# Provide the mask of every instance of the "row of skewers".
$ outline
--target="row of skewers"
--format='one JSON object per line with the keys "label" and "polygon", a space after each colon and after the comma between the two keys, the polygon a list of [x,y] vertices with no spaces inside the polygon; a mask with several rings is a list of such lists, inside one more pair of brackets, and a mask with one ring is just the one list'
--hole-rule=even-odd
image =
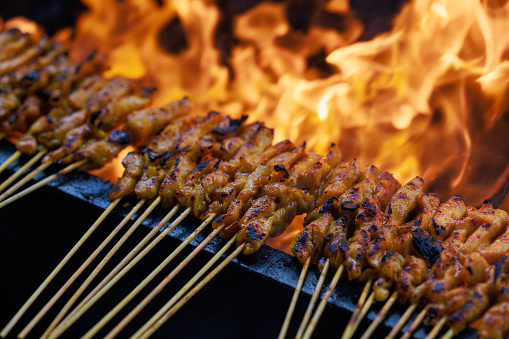
{"label": "row of skewers", "polygon": [[[66,45],[44,37],[38,41],[14,29],[0,32],[0,134],[16,138],[17,152],[1,165],[0,172],[24,152],[34,157],[0,187],[5,190],[26,170],[42,159],[40,166],[0,195],[1,208],[49,181],[74,169],[84,170],[101,167],[128,145],[137,147],[123,159],[125,171],[110,193],[111,204],[0,334],[5,336],[60,269],[122,198],[135,194],[140,201],[19,335],[25,337],[75,280],[146,202],[148,207],[98,265],[63,308],[42,337],[57,338],[110,289],[189,213],[203,221],[197,230],[173,252],[132,292],[84,336],[92,337],[126,305],[199,233],[211,223],[213,230],[197,248],[109,333],[108,338],[117,335],[216,234],[230,241],[200,272],[133,336],[148,337],[154,332],[239,253],[250,254],[256,252],[268,237],[280,235],[298,214],[306,214],[305,229],[292,241],[292,250],[304,266],[302,278],[311,263],[317,263],[323,273],[297,337],[310,337],[328,298],[345,269],[349,278],[368,282],[343,337],[351,336],[374,300],[389,300],[364,336],[369,336],[395,301],[410,302],[411,306],[391,335],[395,336],[418,305],[427,305],[407,331],[407,337],[424,317],[427,324],[439,324],[431,331],[436,333],[449,320],[449,336],[456,334],[476,318],[483,317],[479,331],[481,337],[501,337],[507,334],[507,256],[508,248],[507,213],[492,206],[488,200],[480,209],[467,207],[459,195],[442,204],[436,195],[424,193],[424,181],[417,177],[402,187],[388,172],[380,172],[374,165],[363,169],[356,160],[346,161],[335,144],[325,156],[305,152],[305,145],[295,145],[287,140],[273,145],[273,131],[258,122],[246,124],[246,117],[235,119],[213,112],[206,114],[191,113],[193,105],[187,98],[160,108],[149,107],[151,89],[141,88],[134,82],[123,78],[105,79],[96,74],[103,68],[95,52],[77,64],[68,59]],[[162,221],[72,310],[74,304],[128,237],[158,205],[171,210]],[[15,195],[17,190],[52,163],[67,165],[66,169]],[[310,316],[329,268],[337,271],[312,320]],[[235,242],[237,249],[203,279],[199,280]],[[298,293],[297,289],[280,336],[284,337]],[[181,207],[184,211],[165,228]]]}

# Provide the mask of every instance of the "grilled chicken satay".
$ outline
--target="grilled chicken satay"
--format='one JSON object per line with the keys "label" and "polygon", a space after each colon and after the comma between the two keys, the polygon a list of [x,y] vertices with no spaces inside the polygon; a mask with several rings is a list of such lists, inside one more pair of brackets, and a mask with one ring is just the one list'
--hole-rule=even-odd
{"label": "grilled chicken satay", "polygon": [[[86,58],[82,63],[77,65],[64,58],[64,59],[43,69],[31,85],[39,89],[39,91],[51,105],[51,109],[47,115],[41,116],[33,123],[29,127],[27,132],[17,142],[16,147],[21,151],[27,154],[34,154],[38,148],[38,137],[55,129],[61,118],[73,112],[73,106],[76,107],[76,102],[87,101],[82,98],[90,99],[97,90],[104,84],[104,80],[98,76],[89,76],[83,79],[86,74],[82,65],[92,59]],[[72,93],[69,92],[75,87]]]}
{"label": "grilled chicken satay", "polygon": [[140,95],[129,95],[112,101],[99,111],[93,112],[89,118],[81,125],[73,128],[66,133],[61,146],[44,157],[43,162],[56,162],[68,155],[74,152],[88,140],[92,139],[97,140],[106,139],[109,131],[123,123],[129,113],[142,109],[150,104],[150,98],[144,92]]}
{"label": "grilled chicken satay", "polygon": [[35,41],[29,34],[23,33],[16,29],[11,29],[2,32],[2,45],[0,45],[0,63],[5,61],[16,57],[26,48],[34,45]]}
{"label": "grilled chicken satay", "polygon": [[29,47],[24,47],[22,51],[15,56],[4,59],[0,62],[0,76],[15,70],[20,67],[26,64],[44,52],[51,46],[51,42],[49,38],[44,35],[36,44]]}
{"label": "grilled chicken satay", "polygon": [[[197,115],[184,115],[174,119],[165,127],[163,131],[159,134],[141,151],[131,152],[124,158],[122,163],[125,169],[123,175],[118,181],[110,193],[110,200],[114,200],[121,197],[128,195],[134,192],[135,187],[145,173],[144,182],[148,190],[154,191],[146,198],[154,198],[157,194],[159,184],[163,176],[159,173],[164,173],[164,169],[168,161],[176,151],[177,144],[181,136],[196,122]],[[156,178],[160,178],[159,183],[156,183]]]}
{"label": "grilled chicken satay", "polygon": [[9,89],[17,94],[25,90],[22,83],[25,78],[37,77],[38,72],[53,63],[59,58],[68,58],[67,54],[68,50],[67,46],[61,43],[53,41],[50,41],[50,46],[40,55],[26,64],[10,72],[0,76],[0,86],[4,89]]}
{"label": "grilled chicken satay", "polygon": [[1,31],[0,32],[0,56],[1,56],[0,60],[3,60],[5,54],[7,53],[6,50],[12,42],[17,41],[18,41],[23,35],[25,39],[30,37],[26,34],[24,34],[16,28],[13,28],[9,29],[5,29]]}
{"label": "grilled chicken satay", "polygon": [[216,218],[213,223],[213,228],[224,226],[223,232],[219,235],[230,237],[240,230],[239,222],[242,217],[251,206],[258,196],[262,187],[276,180],[283,180],[284,176],[288,174],[285,168],[289,168],[304,155],[304,151],[303,147],[292,147],[291,150],[276,155],[265,163],[259,164],[254,171],[248,174],[245,178],[244,184],[230,204],[226,213]]}
{"label": "grilled chicken satay", "polygon": [[[89,73],[99,68],[94,60],[95,52],[91,54],[77,64],[71,61],[65,54],[61,55],[63,48],[61,45],[47,53],[60,55],[53,62],[48,63],[55,55],[48,57],[44,55],[27,65],[28,70],[13,72],[14,77],[19,77],[18,87],[0,94],[0,120],[4,120],[0,126],[0,132],[7,134],[18,133],[26,133],[32,127],[27,135],[21,139],[19,149],[29,154],[33,154],[37,149],[37,142],[33,135],[54,128],[53,123],[62,116],[72,111],[69,104],[68,95],[75,83]],[[32,67],[28,66],[41,67],[23,74]],[[37,119],[48,114],[51,119]]]}
{"label": "grilled chicken satay", "polygon": [[186,138],[185,143],[179,143],[178,148],[178,153],[174,155],[172,162],[159,188],[159,194],[163,207],[169,207],[175,205],[177,201],[175,194],[184,182],[189,174],[197,167],[206,166],[206,162],[219,147],[222,139],[226,138],[229,133],[235,133],[241,126],[245,118],[237,120],[222,116],[216,112],[210,112],[201,124],[196,125],[193,134]]}
{"label": "grilled chicken satay", "polygon": [[268,237],[275,237],[283,233],[297,215],[303,214],[312,210],[315,206],[315,197],[308,192],[317,189],[317,187],[306,187],[306,184],[313,184],[313,180],[308,180],[306,177],[314,174],[313,167],[320,160],[320,156],[316,154],[306,154],[287,170],[286,168],[275,168],[278,173],[285,171],[282,178],[278,180],[274,175],[269,178],[269,183],[262,188],[260,192],[260,197],[255,200],[243,216],[239,222],[240,231],[237,236],[237,245],[246,244],[243,254],[252,254],[258,250]]}
{"label": "grilled chicken satay", "polygon": [[[473,319],[475,313],[479,318],[481,310],[488,307],[489,300],[487,287],[493,275],[493,269],[478,251],[492,243],[495,237],[505,230],[507,226],[507,213],[501,210],[494,209],[490,201],[485,201],[480,209],[471,211],[461,223],[463,239],[457,241],[454,247],[450,246],[449,251],[442,254],[440,259],[431,271],[432,275],[427,284],[429,285],[427,298],[432,303],[428,308],[428,317],[424,320],[429,324],[437,321],[437,317],[446,314],[450,314],[450,324],[456,331]],[[475,293],[471,291],[475,291],[481,297],[476,297],[475,304],[465,305],[464,293]],[[456,303],[450,303],[451,295],[461,295]],[[460,312],[454,317],[455,312]]]}
{"label": "grilled chicken satay", "polygon": [[[377,281],[374,288],[376,300],[383,300],[389,296],[390,292],[388,288],[396,281],[396,291],[402,290],[403,294],[399,296],[400,301],[406,301],[409,295],[410,283],[419,284],[427,277],[427,268],[432,266],[438,259],[443,249],[439,241],[431,236],[427,231],[438,208],[440,203],[439,198],[433,194],[424,194],[415,208],[420,211],[416,217],[399,227],[399,235],[390,242],[387,247],[387,254],[383,257],[380,272],[381,276]],[[401,272],[405,272],[402,277]]]}
{"label": "grilled chicken satay", "polygon": [[[338,204],[340,204],[342,217],[330,225],[326,233],[326,238],[324,250],[324,256],[330,260],[333,267],[337,268],[346,260],[348,261],[346,267],[350,280],[360,278],[363,269],[367,263],[367,251],[370,242],[379,235],[385,219],[383,212],[392,197],[401,186],[388,172],[379,173],[375,166],[368,166],[363,174],[359,177],[358,182],[338,199]],[[356,202],[351,205],[352,197]],[[345,209],[345,204],[351,207]],[[345,241],[352,235],[351,239]]]}
{"label": "grilled chicken satay", "polygon": [[[224,215],[235,198],[243,188],[250,174],[256,170],[258,164],[265,164],[270,160],[280,154],[289,151],[295,147],[292,143],[287,140],[278,143],[267,148],[263,151],[244,157],[239,158],[241,163],[236,170],[231,169],[233,173],[229,175],[230,180],[225,184],[228,175],[216,172],[217,175],[212,179],[216,181],[209,182],[205,188],[208,191],[211,202],[202,216],[201,219],[205,220],[212,215],[218,216],[212,225],[214,228],[219,227],[218,223],[222,221]],[[225,238],[230,238],[235,233],[223,233],[221,236]],[[266,140],[262,140],[258,145],[264,147]],[[273,134],[271,130],[270,139],[272,139]],[[225,228],[221,231],[225,232]]]}
{"label": "grilled chicken satay", "polygon": [[196,171],[202,170],[208,165],[206,158],[215,150],[219,147],[213,132],[220,122],[227,121],[231,124],[232,120],[228,117],[224,120],[215,112],[211,112],[204,118],[200,118],[192,125],[175,138],[169,140],[171,143],[170,147],[158,154],[164,157],[159,163],[156,158],[154,163],[146,167],[141,178],[134,189],[139,199],[151,199],[157,196],[162,182],[170,171],[178,171],[182,170],[181,176],[186,176],[185,170],[180,164],[181,158],[185,162],[195,163],[196,167],[191,170],[191,176],[197,176]]}
{"label": "grilled chicken satay", "polygon": [[273,135],[273,131],[265,127],[263,124],[257,122],[248,125],[241,129],[237,136],[223,140],[219,149],[219,153],[202,165],[194,169],[176,193],[177,198],[181,206],[192,207],[192,213],[198,218],[202,217],[209,204],[212,200],[210,196],[214,190],[224,187],[241,164],[242,159],[250,155],[264,150],[271,145]]}
{"label": "grilled chicken satay", "polygon": [[174,119],[184,115],[188,114],[192,107],[192,104],[185,98],[160,108],[148,108],[137,111],[129,115],[121,130],[115,130],[110,133],[107,138],[100,138],[88,140],[75,152],[60,160],[59,163],[68,164],[87,159],[87,163],[79,169],[84,170],[99,168],[109,161],[128,145],[139,146],[148,144],[161,130],[167,124]]}
{"label": "grilled chicken satay", "polygon": [[[15,71],[6,74],[0,77],[0,88],[2,88],[0,95],[0,121],[7,120],[17,119],[14,115],[16,110],[27,97],[36,95],[42,99],[47,99],[45,93],[40,90],[47,84],[40,81],[42,71],[48,72],[48,71],[55,68],[54,65],[61,61],[54,60],[59,56],[64,60],[69,62],[68,58],[60,55],[66,51],[61,44],[56,44],[56,46],[43,55]],[[5,132],[9,132],[9,125],[8,121],[4,121],[1,128]],[[48,79],[47,75],[44,79]]]}
{"label": "grilled chicken satay", "polygon": [[495,264],[494,289],[495,289],[494,294],[497,296],[492,299],[496,299],[496,303],[487,310],[482,317],[478,330],[478,334],[480,338],[499,339],[506,338],[509,334],[509,257],[507,254],[500,257],[499,261]]}

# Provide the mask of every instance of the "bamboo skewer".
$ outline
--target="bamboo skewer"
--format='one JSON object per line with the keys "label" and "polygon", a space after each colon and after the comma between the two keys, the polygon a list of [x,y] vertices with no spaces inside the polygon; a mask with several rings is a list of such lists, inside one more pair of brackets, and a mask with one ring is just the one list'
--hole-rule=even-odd
{"label": "bamboo skewer", "polygon": [[444,334],[445,335],[441,338],[444,339],[451,339],[457,334],[455,330],[451,328]]}
{"label": "bamboo skewer", "polygon": [[417,303],[412,303],[407,309],[401,317],[388,335],[385,339],[394,339],[404,325],[406,323],[417,307]]}
{"label": "bamboo skewer", "polygon": [[4,328],[0,334],[0,337],[5,337],[15,325],[27,310],[61,269],[70,259],[74,254],[89,237],[115,207],[119,203],[121,199],[119,198],[112,202],[104,211],[99,217],[96,221],[87,231],[62,260],[25,303],[18,311],[15,315]]}
{"label": "bamboo skewer", "polygon": [[310,264],[311,257],[308,257],[301,271],[295,290],[292,297],[290,305],[287,312],[281,329],[279,334],[278,339],[285,339],[291,319],[297,303],[298,298]]}
{"label": "bamboo skewer", "polygon": [[334,275],[332,280],[316,310],[304,334],[303,339],[309,339],[317,325],[320,318],[332,293],[334,290],[342,274],[344,269],[344,265],[341,265],[338,269]]}
{"label": "bamboo skewer", "polygon": [[[84,165],[88,160],[84,159],[74,163],[68,166],[54,174],[29,187],[6,200],[0,203],[0,209],[11,203],[32,192],[40,188],[50,182]],[[2,200],[0,197],[0,201]],[[5,192],[6,193],[9,191]]]}
{"label": "bamboo skewer", "polygon": [[0,196],[0,201],[2,201],[18,190],[20,188],[33,178],[51,165],[51,164],[52,163],[48,162],[47,163],[43,163],[40,165],[38,167],[28,174],[22,179],[11,187],[5,192],[1,195]]}
{"label": "bamboo skewer", "polygon": [[374,302],[374,299],[375,295],[373,291],[369,296],[364,305],[363,305],[358,317],[353,325],[351,329],[350,336],[351,337],[352,337],[360,324],[368,312],[370,308]]}
{"label": "bamboo skewer", "polygon": [[[99,246],[69,279],[53,297],[27,326],[19,336],[25,337],[38,322],[65,292],[69,287],[100,253],[120,230],[122,229],[138,210],[142,207],[146,200],[140,200],[123,219],[118,225]],[[49,333],[58,323],[74,303],[91,281],[96,276],[107,261],[101,266],[104,260],[103,260],[90,275],[87,279],[74,294],[57,316],[53,321],[42,337],[45,338]]]}
{"label": "bamboo skewer", "polygon": [[441,318],[428,334],[426,337],[426,339],[434,339],[440,332],[443,327],[447,321],[447,316],[445,316]]}
{"label": "bamboo skewer", "polygon": [[[178,210],[178,206],[175,206],[142,240],[134,249],[129,252],[129,253],[78,305],[50,334],[50,338],[57,338],[75,322],[111,288],[136,262],[140,260],[142,256],[137,256],[135,260],[131,261],[138,253],[169,220],[175,215]],[[159,196],[149,207],[142,216],[148,216],[152,209],[158,205],[161,200]],[[184,212],[169,226],[173,228],[189,213]],[[138,222],[129,229],[131,234],[142,222]],[[130,234],[127,234],[118,242],[125,241]],[[148,253],[147,248],[141,253]]]}
{"label": "bamboo skewer", "polygon": [[296,335],[296,338],[302,338],[303,335],[310,318],[316,302],[318,298],[324,282],[326,276],[330,265],[330,261],[328,258],[325,263],[323,268],[311,299],[309,303],[304,316],[301,322],[300,326]]}
{"label": "bamboo skewer", "polygon": [[[9,165],[20,157],[22,153],[20,151],[16,151],[0,165],[0,173],[2,173]],[[1,141],[1,137],[0,139]]]}
{"label": "bamboo skewer", "polygon": [[31,167],[43,157],[47,152],[46,150],[41,150],[25,164],[19,169],[14,173],[0,185],[0,192],[2,191],[6,188],[27,170]]}
{"label": "bamboo skewer", "polygon": [[219,265],[213,270],[200,282],[189,292],[176,304],[152,325],[146,332],[142,334],[140,338],[148,338],[158,329],[170,318],[188,301],[208,283],[212,279],[231,261],[244,249],[245,245],[246,244],[242,244],[233,252]]}
{"label": "bamboo skewer", "polygon": [[[148,295],[118,324],[115,327],[105,338],[113,338],[119,334],[119,333],[156,295],[160,293],[170,281],[200,252],[223,228],[223,226],[215,229],[183,260],[181,262],[171,273],[164,278],[152,292]],[[194,233],[172,253],[134,290],[118,305],[121,308],[128,302],[143,288],[166,266],[170,263],[177,254],[206,226],[213,220],[214,216],[207,219]],[[87,338],[88,333],[84,336]]]}
{"label": "bamboo skewer", "polygon": [[370,325],[366,331],[362,336],[361,339],[368,339],[371,337],[381,321],[385,316],[392,306],[397,299],[398,297],[398,292],[394,292],[384,305]]}
{"label": "bamboo skewer", "polygon": [[402,339],[409,339],[413,332],[418,328],[420,324],[423,320],[426,314],[426,309],[423,309],[416,317],[409,327],[403,334],[401,338]]}
{"label": "bamboo skewer", "polygon": [[341,339],[350,339],[357,328],[356,324],[362,308],[365,302],[371,287],[374,278],[370,278],[365,285],[362,291],[353,313],[342,335]]}
{"label": "bamboo skewer", "polygon": [[194,275],[192,279],[177,292],[157,313],[130,338],[135,338],[140,336],[162,316],[200,279],[210,268],[214,263],[218,261],[221,257],[233,244],[235,242],[236,236],[233,236],[207,263],[207,264],[203,266],[201,270]]}

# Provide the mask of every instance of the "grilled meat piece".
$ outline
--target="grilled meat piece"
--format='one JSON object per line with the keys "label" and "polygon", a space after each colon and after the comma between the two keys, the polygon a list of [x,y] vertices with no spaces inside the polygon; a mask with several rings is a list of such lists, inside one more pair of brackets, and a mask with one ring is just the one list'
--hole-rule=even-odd
{"label": "grilled meat piece", "polygon": [[[257,169],[257,164],[265,164],[270,160],[282,153],[289,151],[295,147],[290,141],[286,140],[278,143],[269,147],[262,152],[250,155],[241,159],[241,164],[235,173],[232,181],[230,181],[225,185],[215,189],[210,195],[212,201],[203,215],[202,218],[204,220],[210,217],[211,215],[218,216],[212,225],[215,229],[223,219],[222,215],[227,212],[230,205],[244,186],[250,174]],[[230,238],[233,234],[226,235],[225,233],[224,238]]]}
{"label": "grilled meat piece", "polygon": [[[261,197],[256,199],[241,219],[239,223],[241,230],[237,236],[237,245],[246,244],[244,251],[245,254],[252,254],[258,250],[268,237],[274,237],[283,233],[297,215],[311,211],[315,203],[315,198],[307,191],[305,187],[295,186],[296,182],[306,176],[306,172],[311,169],[320,157],[311,153],[295,163],[280,180],[271,182],[263,187],[260,193]],[[284,170],[280,168],[276,170],[280,172]]]}
{"label": "grilled meat piece", "polygon": [[[230,160],[226,161],[222,161],[216,165],[214,171],[206,175],[199,182],[195,183],[192,189],[192,196],[194,197],[193,208],[193,214],[204,221],[207,217],[205,216],[208,209],[210,214],[212,210],[216,211],[219,206],[220,201],[217,197],[224,197],[223,192],[218,192],[225,188],[228,183],[233,182],[234,176],[242,165],[244,160],[249,157],[263,152],[271,145],[273,137],[273,130],[267,128],[261,124],[256,123],[251,126],[257,129],[250,141],[240,147]],[[216,204],[212,208],[211,204]]]}
{"label": "grilled meat piece", "polygon": [[223,215],[216,218],[213,223],[214,228],[224,225],[224,229],[219,233],[223,237],[230,237],[240,230],[239,222],[242,217],[256,199],[263,186],[280,180],[284,180],[289,174],[287,168],[289,168],[303,156],[304,152],[303,147],[295,148],[290,151],[277,155],[265,164],[260,164],[253,172],[248,175],[242,188],[229,206],[227,212]]}
{"label": "grilled meat piece", "polygon": [[174,205],[177,200],[175,194],[185,181],[187,177],[195,168],[206,167],[211,164],[207,162],[220,147],[220,138],[226,138],[228,133],[236,131],[244,120],[244,118],[239,122],[228,117],[224,118],[219,114],[215,112],[210,112],[202,123],[195,126],[189,136],[184,142],[180,142],[178,146],[179,150],[174,161],[165,176],[159,188],[159,194],[163,206],[168,207]]}
{"label": "grilled meat piece", "polygon": [[391,199],[387,208],[386,220],[379,234],[369,245],[368,250],[367,260],[370,265],[376,269],[380,269],[382,260],[391,243],[396,237],[401,227],[405,222],[411,211],[414,210],[424,192],[424,182],[421,178],[416,177],[398,190]]}

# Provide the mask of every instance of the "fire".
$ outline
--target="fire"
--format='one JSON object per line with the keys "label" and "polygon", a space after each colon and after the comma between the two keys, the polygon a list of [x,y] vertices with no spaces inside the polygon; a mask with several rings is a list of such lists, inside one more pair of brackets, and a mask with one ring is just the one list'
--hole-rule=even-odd
{"label": "fire", "polygon": [[356,157],[364,164],[375,164],[382,170],[391,171],[401,183],[419,175],[428,183],[428,190],[437,193],[443,200],[459,192],[470,205],[478,205],[486,198],[492,198],[500,207],[508,209],[509,141],[505,136],[509,123],[505,113],[508,109],[509,41],[509,6],[506,1],[412,0],[405,5],[394,21],[392,30],[366,42],[356,42],[362,33],[362,26],[351,11],[347,0],[317,1],[305,16],[305,23],[290,20],[296,2],[260,2],[253,8],[225,7],[209,1],[82,0],[91,10],[78,21],[73,51],[76,57],[84,56],[93,49],[101,51],[111,66],[103,75],[110,77],[119,75],[139,79],[146,85],[159,87],[153,105],[160,105],[187,95],[203,110],[216,110],[236,116],[247,113],[252,121],[259,120],[276,129],[276,141],[288,138],[297,143],[306,141],[309,149],[323,154],[331,142],[338,142],[346,158]]}

